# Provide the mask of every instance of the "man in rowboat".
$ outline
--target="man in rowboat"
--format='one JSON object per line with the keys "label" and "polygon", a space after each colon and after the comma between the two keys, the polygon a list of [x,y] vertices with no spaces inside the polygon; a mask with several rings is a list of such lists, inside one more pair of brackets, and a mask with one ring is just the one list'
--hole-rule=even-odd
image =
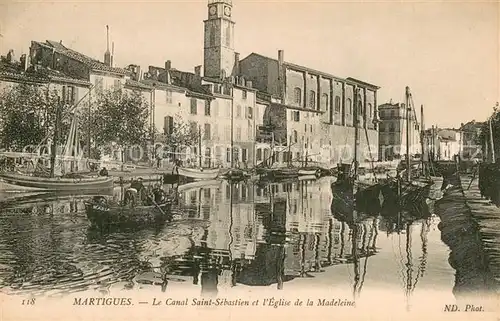
{"label": "man in rowboat", "polygon": [[147,195],[145,195],[146,191],[146,190],[142,182],[142,178],[140,177],[136,180],[132,179],[131,185],[130,186],[127,190],[125,194],[124,202],[127,206],[131,201],[133,206],[137,205],[143,205],[144,201],[147,197]]}

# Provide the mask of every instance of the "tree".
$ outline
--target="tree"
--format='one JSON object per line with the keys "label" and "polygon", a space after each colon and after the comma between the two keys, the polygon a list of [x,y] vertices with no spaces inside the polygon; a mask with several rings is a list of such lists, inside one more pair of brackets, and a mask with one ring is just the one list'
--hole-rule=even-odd
{"label": "tree", "polygon": [[177,154],[185,152],[186,147],[196,146],[199,142],[199,138],[200,134],[198,125],[192,121],[186,123],[178,113],[175,117],[169,133],[166,133],[162,142],[166,145],[168,152],[173,153],[175,159]]}
{"label": "tree", "polygon": [[[498,102],[494,108],[493,107],[493,112],[491,116],[482,124],[480,132],[476,139],[476,144],[485,147],[486,144],[486,147],[490,154],[491,153],[490,148],[491,150],[491,143],[490,128],[489,119],[491,119],[491,123],[492,135],[495,151],[495,157],[498,157],[500,150],[500,119],[499,106]],[[483,154],[485,156],[491,157],[490,156]]]}
{"label": "tree", "polygon": [[[40,144],[47,138],[53,136],[56,110],[59,105],[59,97],[57,91],[53,90],[51,91],[46,87],[40,85],[22,84],[18,84],[3,91],[0,95],[0,143],[2,148],[10,149],[20,151],[29,146],[36,146]],[[70,120],[67,116],[67,110],[66,106],[61,106],[62,110],[60,127],[59,143],[61,143],[67,133],[69,128]]]}
{"label": "tree", "polygon": [[114,143],[123,153],[129,146],[143,144],[147,138],[148,130],[149,107],[141,93],[135,91],[131,92],[125,91],[121,90],[107,90],[98,95],[96,103],[90,108],[82,108],[80,111],[80,131],[88,137],[89,128],[91,137],[95,145],[99,147],[104,147]]}

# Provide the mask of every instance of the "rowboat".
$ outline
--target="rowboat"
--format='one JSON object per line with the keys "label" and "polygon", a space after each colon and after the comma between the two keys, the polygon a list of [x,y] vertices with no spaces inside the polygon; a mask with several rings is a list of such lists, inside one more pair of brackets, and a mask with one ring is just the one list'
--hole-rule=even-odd
{"label": "rowboat", "polygon": [[73,178],[49,177],[42,177],[16,173],[0,173],[0,179],[9,184],[17,186],[21,188],[33,188],[48,191],[71,191],[94,190],[103,190],[113,188],[113,177],[100,177],[82,176]]}
{"label": "rowboat", "polygon": [[85,206],[86,214],[93,227],[104,228],[117,226],[122,227],[137,227],[151,225],[160,225],[172,219],[172,216],[170,212],[171,206],[171,200],[166,200],[160,204],[156,204],[149,206],[138,206],[115,204],[109,204],[106,198],[98,196],[89,201],[85,201]]}
{"label": "rowboat", "polygon": [[301,175],[308,176],[314,176],[319,177],[321,174],[321,172],[319,168],[303,168],[298,170],[298,175],[303,176]]}
{"label": "rowboat", "polygon": [[218,180],[206,180],[204,181],[197,181],[190,183],[179,185],[177,188],[177,192],[181,193],[182,192],[190,191],[195,189],[202,188],[218,187],[222,185],[222,181]]}
{"label": "rowboat", "polygon": [[57,192],[35,193],[25,194],[27,193],[13,193],[12,195],[8,196],[0,201],[0,209],[17,208],[45,205],[57,202],[67,202],[75,200],[82,201],[90,197],[107,195],[108,196],[112,196],[113,190],[107,189],[109,190],[80,192],[76,193],[71,191],[69,192]]}
{"label": "rowboat", "polygon": [[267,171],[267,176],[271,179],[279,179],[296,178],[299,176],[297,168],[289,167],[291,168],[283,168],[271,169],[268,173]]}
{"label": "rowboat", "polygon": [[177,167],[178,175],[198,180],[210,180],[214,179],[218,177],[220,172],[220,169],[205,169],[191,168]]}
{"label": "rowboat", "polygon": [[222,175],[222,177],[229,180],[236,181],[243,180],[250,177],[250,176],[247,171],[241,169],[237,169],[234,168],[230,169]]}

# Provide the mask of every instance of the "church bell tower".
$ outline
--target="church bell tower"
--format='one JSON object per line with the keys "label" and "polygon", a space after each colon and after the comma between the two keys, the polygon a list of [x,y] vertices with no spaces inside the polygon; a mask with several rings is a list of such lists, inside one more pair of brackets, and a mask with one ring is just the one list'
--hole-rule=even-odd
{"label": "church bell tower", "polygon": [[208,0],[208,19],[204,21],[204,77],[223,79],[232,75],[235,63],[234,40],[234,23],[232,19],[232,0]]}

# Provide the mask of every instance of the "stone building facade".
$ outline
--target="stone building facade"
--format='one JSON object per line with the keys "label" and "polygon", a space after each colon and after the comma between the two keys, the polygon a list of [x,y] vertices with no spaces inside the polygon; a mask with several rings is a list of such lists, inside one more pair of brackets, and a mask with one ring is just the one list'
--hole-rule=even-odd
{"label": "stone building facade", "polygon": [[[376,121],[377,117],[376,103],[377,86],[351,78],[342,78],[306,67],[284,61],[284,53],[280,49],[277,60],[254,53],[251,54],[239,62],[239,68],[242,74],[253,83],[255,88],[272,96],[279,97],[283,106],[286,110],[286,124],[287,144],[292,160],[301,162],[306,158],[324,164],[330,165],[339,162],[348,162],[352,161],[355,136],[353,127],[355,114],[359,115],[360,161],[378,159],[378,137]],[[356,103],[358,110],[353,110]]]}
{"label": "stone building facade", "polygon": [[[381,160],[399,159],[406,154],[406,133],[407,129],[406,122],[406,111],[405,104],[399,103],[387,103],[379,106],[379,115],[380,119],[379,130],[379,154]],[[421,149],[420,140],[420,126],[415,112],[411,110],[409,117],[410,122],[409,127],[410,131],[409,135],[410,141],[410,155],[420,154]]]}

